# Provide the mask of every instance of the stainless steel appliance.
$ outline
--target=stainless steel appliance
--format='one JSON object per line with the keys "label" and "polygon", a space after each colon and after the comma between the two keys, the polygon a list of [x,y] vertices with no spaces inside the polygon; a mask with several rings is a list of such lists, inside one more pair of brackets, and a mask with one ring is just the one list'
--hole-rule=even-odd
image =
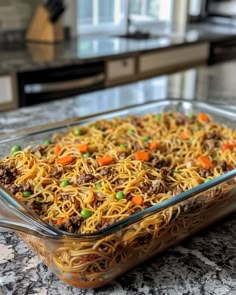
{"label": "stainless steel appliance", "polygon": [[92,63],[89,63],[77,65],[65,66],[34,71],[27,71],[18,74],[19,106],[23,106],[36,104],[52,100],[66,97],[87,92],[104,88],[105,83],[104,62],[96,62]]}
{"label": "stainless steel appliance", "polygon": [[236,24],[235,20],[236,18],[236,0],[209,0],[206,5],[207,15],[211,17],[216,17],[221,18],[222,22],[224,17],[225,21],[234,21],[234,24]]}

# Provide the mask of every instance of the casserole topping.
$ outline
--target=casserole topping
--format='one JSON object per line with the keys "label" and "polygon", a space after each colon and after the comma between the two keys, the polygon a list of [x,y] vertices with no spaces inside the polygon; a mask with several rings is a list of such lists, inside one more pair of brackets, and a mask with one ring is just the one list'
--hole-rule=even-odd
{"label": "casserole topping", "polygon": [[[69,129],[66,134],[55,134],[49,139],[45,139],[39,146],[22,148],[18,145],[14,145],[11,150],[11,155],[0,161],[0,183],[25,204],[47,222],[65,231],[73,233],[91,233],[104,228],[139,211],[212,179],[234,168],[236,161],[236,131],[214,122],[208,114],[201,113],[187,116],[181,113],[162,113],[157,115],[148,114],[142,117],[130,116],[126,118],[116,118],[110,121],[106,120],[100,120],[95,123]],[[179,209],[173,209],[172,216],[179,214]]]}

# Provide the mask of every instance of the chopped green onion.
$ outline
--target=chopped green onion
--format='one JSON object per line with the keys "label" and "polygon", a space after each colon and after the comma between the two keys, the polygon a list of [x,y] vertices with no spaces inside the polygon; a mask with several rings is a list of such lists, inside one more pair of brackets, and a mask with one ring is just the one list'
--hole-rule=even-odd
{"label": "chopped green onion", "polygon": [[31,191],[23,191],[22,194],[24,198],[28,198],[32,193]]}
{"label": "chopped green onion", "polygon": [[17,144],[15,145],[13,145],[11,149],[11,154],[13,154],[13,155],[19,151],[21,150],[21,146]]}
{"label": "chopped green onion", "polygon": [[90,153],[86,153],[84,154],[83,155],[84,158],[89,158],[90,157]]}
{"label": "chopped green onion", "polygon": [[43,144],[46,145],[50,145],[52,142],[49,140],[47,139],[43,141]]}
{"label": "chopped green onion", "polygon": [[116,199],[118,200],[122,200],[124,197],[124,193],[121,191],[120,191],[116,193]]}
{"label": "chopped green onion", "polygon": [[207,177],[204,181],[205,183],[212,180],[212,178],[211,177]]}
{"label": "chopped green onion", "polygon": [[151,138],[148,136],[143,136],[143,140],[146,141],[147,141]]}
{"label": "chopped green onion", "polygon": [[68,180],[63,180],[60,185],[63,187],[68,186],[70,184]]}
{"label": "chopped green onion", "polygon": [[192,142],[195,140],[193,139],[195,138],[191,137],[188,139]]}
{"label": "chopped green onion", "polygon": [[195,118],[195,115],[194,114],[190,114],[189,113],[188,118],[191,119]]}
{"label": "chopped green onion", "polygon": [[177,170],[172,171],[176,174],[180,174],[180,172],[181,171]]}
{"label": "chopped green onion", "polygon": [[157,114],[155,117],[156,120],[160,120],[161,118],[161,114]]}
{"label": "chopped green onion", "polygon": [[134,134],[135,132],[135,130],[133,129],[129,129],[128,132],[130,134]]}
{"label": "chopped green onion", "polygon": [[120,144],[120,148],[126,148],[126,144]]}
{"label": "chopped green onion", "polygon": [[90,210],[86,209],[82,209],[80,213],[83,218],[85,219],[89,218],[92,214],[92,212]]}
{"label": "chopped green onion", "polygon": [[74,135],[78,136],[82,135],[82,130],[78,128],[77,128],[75,129],[74,130]]}
{"label": "chopped green onion", "polygon": [[96,189],[98,189],[102,188],[102,184],[100,182],[95,184]]}
{"label": "chopped green onion", "polygon": [[200,130],[200,126],[196,124],[194,126],[195,131],[196,130]]}
{"label": "chopped green onion", "polygon": [[37,201],[35,202],[41,202],[43,199],[44,198],[39,196],[38,197],[37,196],[35,200]]}

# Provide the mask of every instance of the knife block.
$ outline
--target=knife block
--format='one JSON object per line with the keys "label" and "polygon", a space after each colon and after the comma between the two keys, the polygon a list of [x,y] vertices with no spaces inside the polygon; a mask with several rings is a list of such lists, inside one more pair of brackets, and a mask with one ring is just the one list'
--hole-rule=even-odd
{"label": "knife block", "polygon": [[60,18],[56,23],[51,23],[49,14],[47,10],[43,5],[39,5],[36,10],[35,14],[32,20],[25,37],[27,41],[43,42],[52,43],[63,41],[64,38],[62,22]]}

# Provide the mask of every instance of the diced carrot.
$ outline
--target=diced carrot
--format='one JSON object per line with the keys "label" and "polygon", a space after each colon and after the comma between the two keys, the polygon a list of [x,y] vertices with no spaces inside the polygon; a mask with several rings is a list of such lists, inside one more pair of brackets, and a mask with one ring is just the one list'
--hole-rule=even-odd
{"label": "diced carrot", "polygon": [[201,156],[197,158],[198,162],[202,168],[207,169],[209,169],[213,167],[213,165],[211,161],[206,157],[205,156]]}
{"label": "diced carrot", "polygon": [[158,147],[158,143],[154,141],[150,143],[149,148],[151,150],[156,150]]}
{"label": "diced carrot", "polygon": [[206,121],[204,122],[209,121],[209,116],[205,113],[199,113],[197,117],[197,119],[201,121]]}
{"label": "diced carrot", "polygon": [[57,162],[58,164],[67,165],[71,163],[74,159],[73,157],[68,155],[69,156],[63,156],[65,157],[58,158]]}
{"label": "diced carrot", "polygon": [[108,128],[107,130],[106,128],[106,133],[110,133],[114,132],[115,129],[113,128]]}
{"label": "diced carrot", "polygon": [[139,195],[135,195],[137,196],[133,196],[132,200],[131,200],[134,205],[142,205],[143,203],[143,197]]}
{"label": "diced carrot", "polygon": [[60,153],[61,149],[60,145],[56,145],[55,148],[54,152],[56,157],[58,157]]}
{"label": "diced carrot", "polygon": [[148,161],[149,159],[149,153],[144,151],[136,151],[135,154],[135,159],[137,160],[144,161]]}
{"label": "diced carrot", "polygon": [[236,140],[232,139],[228,140],[228,142],[234,146],[236,146]]}
{"label": "diced carrot", "polygon": [[82,153],[86,153],[88,150],[88,144],[77,144],[77,149]]}
{"label": "diced carrot", "polygon": [[56,224],[59,225],[67,221],[68,217],[64,217],[57,219]]}
{"label": "diced carrot", "polygon": [[108,165],[108,164],[112,163],[113,159],[111,156],[106,156],[104,157],[98,158],[97,161],[100,166]]}
{"label": "diced carrot", "polygon": [[186,132],[184,131],[180,133],[180,135],[181,139],[185,140],[189,139],[189,134]]}
{"label": "diced carrot", "polygon": [[222,150],[225,150],[223,151],[228,150],[233,151],[234,149],[234,145],[232,143],[228,142],[225,143],[221,146]]}

